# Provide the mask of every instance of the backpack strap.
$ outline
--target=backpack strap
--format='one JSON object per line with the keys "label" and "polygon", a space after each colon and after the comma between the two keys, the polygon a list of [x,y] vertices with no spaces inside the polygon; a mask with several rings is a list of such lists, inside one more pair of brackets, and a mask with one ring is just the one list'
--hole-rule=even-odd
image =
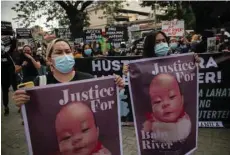
{"label": "backpack strap", "polygon": [[41,75],[43,76],[39,76],[39,86],[43,86],[47,84],[47,79],[46,75]]}

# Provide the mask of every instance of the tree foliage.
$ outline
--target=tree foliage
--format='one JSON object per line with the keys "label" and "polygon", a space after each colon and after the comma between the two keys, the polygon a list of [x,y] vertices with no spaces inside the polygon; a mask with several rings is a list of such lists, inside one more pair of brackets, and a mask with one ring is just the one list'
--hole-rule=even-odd
{"label": "tree foliage", "polygon": [[11,9],[18,13],[17,17],[14,19],[17,21],[24,27],[28,27],[32,24],[38,19],[42,17],[46,17],[46,26],[52,28],[52,24],[49,24],[50,21],[58,21],[60,26],[64,27],[68,26],[69,27],[72,34],[72,38],[76,38],[84,36],[83,35],[83,27],[88,26],[89,26],[89,18],[88,14],[86,10],[88,6],[94,5],[101,8],[107,10],[103,13],[106,15],[110,14],[114,14],[117,8],[121,8],[121,1],[106,2],[87,1],[83,0],[71,1],[33,1],[28,0],[24,1],[20,1]]}
{"label": "tree foliage", "polygon": [[162,7],[168,7],[166,14],[163,16],[158,16],[159,19],[165,20],[169,20],[175,18],[180,19],[184,19],[185,21],[185,28],[190,29],[194,29],[199,33],[203,32],[206,29],[210,29],[213,27],[220,27],[229,22],[230,20],[230,16],[228,16],[230,13],[230,2],[220,1],[190,1],[159,1],[143,1],[141,5],[142,6],[151,6],[153,10],[156,3]]}
{"label": "tree foliage", "polygon": [[[176,19],[181,20],[181,19],[185,20],[185,27],[186,29],[190,29],[194,28],[195,24],[195,17],[193,13],[193,11],[191,7],[190,3],[185,2],[181,1],[143,1],[141,5],[143,7],[147,6],[151,6],[151,7],[153,10],[157,8],[159,9],[164,7],[165,9],[166,7],[165,14],[160,15],[156,15],[157,19],[158,23],[159,22],[162,20],[171,20]],[[159,8],[154,6],[159,6]]]}

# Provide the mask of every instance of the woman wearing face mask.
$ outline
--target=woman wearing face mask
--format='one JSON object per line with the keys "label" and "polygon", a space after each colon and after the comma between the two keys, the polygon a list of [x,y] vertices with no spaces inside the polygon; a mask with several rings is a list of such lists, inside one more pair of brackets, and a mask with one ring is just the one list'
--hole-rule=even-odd
{"label": "woman wearing face mask", "polygon": [[168,39],[165,33],[161,31],[154,33],[149,34],[151,35],[146,36],[144,43],[144,48],[143,57],[147,58],[154,57],[166,56],[170,54],[170,50],[169,43]]}
{"label": "woman wearing face mask", "polygon": [[94,56],[103,56],[103,54],[101,48],[101,44],[100,43],[95,41],[93,44],[94,50]]}
{"label": "woman wearing face mask", "polygon": [[[168,38],[164,32],[160,31],[159,31],[155,33],[151,33],[150,35],[146,36],[144,43],[144,48],[143,57],[145,58],[158,57],[167,56],[171,54]],[[124,65],[123,68],[123,73],[126,74],[128,73],[128,65]],[[194,54],[196,62],[200,63],[200,60],[197,54]]]}
{"label": "woman wearing face mask", "polygon": [[178,47],[178,42],[177,38],[173,37],[171,37],[170,40],[170,48],[172,53],[180,53],[180,49]]}
{"label": "woman wearing face mask", "polygon": [[85,44],[83,47],[83,57],[93,57],[94,53],[94,51],[91,47],[90,44]]}
{"label": "woman wearing face mask", "polygon": [[[73,53],[71,47],[68,42],[62,39],[54,39],[49,45],[47,49],[47,60],[49,60],[51,73],[47,75],[45,75],[46,79],[46,84],[66,83],[67,82],[81,80],[93,78],[93,76],[89,74],[77,71],[74,70],[75,61],[73,55]],[[25,90],[17,90],[13,96],[13,98],[17,106],[20,106],[30,100],[30,96],[28,96]],[[118,76],[116,76],[116,80],[115,78],[116,84],[120,87],[124,87],[124,84],[122,78]],[[41,77],[38,77],[34,82],[35,86],[39,86],[41,81],[40,80]]]}

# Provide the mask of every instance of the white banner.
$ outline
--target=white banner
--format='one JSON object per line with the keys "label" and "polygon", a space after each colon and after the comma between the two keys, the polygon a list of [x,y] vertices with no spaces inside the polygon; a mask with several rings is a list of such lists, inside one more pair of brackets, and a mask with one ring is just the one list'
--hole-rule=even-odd
{"label": "white banner", "polygon": [[168,36],[183,36],[184,34],[184,20],[173,20],[171,21],[162,21],[162,31]]}
{"label": "white banner", "polygon": [[207,127],[211,128],[215,128],[220,127],[220,128],[224,127],[223,123],[220,121],[199,121],[198,125],[199,123],[199,127],[206,127],[207,129]]}

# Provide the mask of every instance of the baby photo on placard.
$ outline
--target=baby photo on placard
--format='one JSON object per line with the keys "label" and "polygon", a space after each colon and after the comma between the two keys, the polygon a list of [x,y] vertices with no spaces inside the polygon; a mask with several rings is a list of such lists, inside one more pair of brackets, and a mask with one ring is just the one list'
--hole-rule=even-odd
{"label": "baby photo on placard", "polygon": [[197,102],[198,98],[197,93],[198,86],[197,85],[197,68],[195,63],[194,56],[190,54],[178,56],[171,56],[167,58],[156,58],[137,60],[132,61],[129,65],[130,73],[130,88],[132,96],[132,101],[134,112],[134,117],[138,143],[139,145],[138,150],[141,155],[150,155],[154,154],[159,155],[182,155],[191,153],[196,149],[197,129],[197,119],[198,107]]}
{"label": "baby photo on placard", "polygon": [[114,77],[93,79],[67,83],[68,84],[58,84],[33,88],[26,90],[30,96],[31,100],[29,103],[24,106],[23,117],[25,124],[26,137],[27,139],[30,155],[107,155],[122,155],[121,131],[119,111],[117,96],[117,89],[114,81]]}

